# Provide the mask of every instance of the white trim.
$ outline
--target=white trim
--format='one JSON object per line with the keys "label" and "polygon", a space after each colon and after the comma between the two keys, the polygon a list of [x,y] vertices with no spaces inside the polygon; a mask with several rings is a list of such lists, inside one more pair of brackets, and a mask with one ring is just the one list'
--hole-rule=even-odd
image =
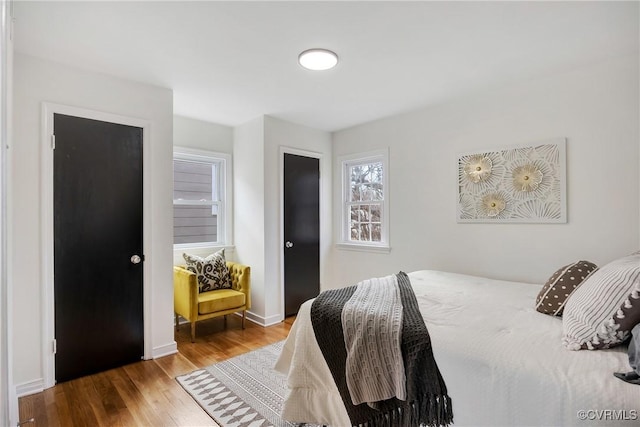
{"label": "white trim", "polygon": [[[224,233],[222,241],[219,237],[217,242],[212,242],[177,244],[174,245],[174,249],[187,249],[192,247],[233,246],[233,172],[232,155],[227,153],[209,151],[178,146],[174,146],[173,151],[173,157],[175,160],[176,156],[180,159],[209,162],[215,161],[224,165],[224,173],[220,177],[220,187],[219,191],[222,193],[220,198],[223,202],[223,209],[219,213],[220,217],[220,224]],[[183,202],[181,201],[176,204],[198,204],[198,202]],[[203,202],[203,204],[211,204],[208,202]]]}
{"label": "white trim", "polygon": [[[383,253],[391,251],[390,242],[390,212],[389,159],[389,149],[385,148],[366,152],[349,154],[338,157],[338,164],[340,168],[341,189],[340,208],[340,223],[338,243],[336,243],[336,248],[357,251],[376,252]],[[382,161],[383,165],[383,179],[384,197],[382,204],[381,242],[357,242],[348,239],[349,230],[345,206],[348,201],[348,183],[346,175],[346,168],[351,165],[367,163],[374,161]]]}
{"label": "white trim", "polygon": [[386,246],[374,245],[361,244],[345,243],[336,243],[335,247],[340,250],[357,251],[362,252],[383,253],[387,253],[391,252],[391,247]]}
{"label": "white trim", "polygon": [[9,176],[8,169],[10,165],[8,147],[11,142],[12,124],[12,99],[13,47],[12,35],[13,17],[13,2],[9,0],[1,0],[0,5],[1,26],[0,67],[0,425],[16,425],[19,419],[18,408],[18,401],[13,383],[13,331],[12,289],[8,271],[10,262],[9,256],[10,240],[8,199],[9,201]]}
{"label": "white trim", "polygon": [[212,201],[214,200],[209,201],[205,200],[189,200],[179,199],[173,201],[174,206],[175,205],[186,205],[207,206],[212,206],[217,205],[220,203],[217,201]]}
{"label": "white trim", "polygon": [[15,393],[17,398],[41,392],[44,390],[44,380],[41,378],[37,378],[39,379],[29,381],[24,383],[18,384],[15,387]]}
{"label": "white trim", "polygon": [[152,289],[151,253],[152,249],[151,199],[152,195],[151,176],[151,155],[150,136],[152,129],[150,121],[142,119],[52,103],[42,102],[41,152],[41,198],[42,262],[41,266],[42,288],[42,341],[41,345],[44,381],[44,388],[55,386],[55,359],[52,349],[52,343],[55,337],[53,258],[54,232],[53,219],[53,151],[51,147],[51,135],[53,135],[53,120],[56,113],[143,128],[143,254],[146,260],[143,267],[143,286],[144,360],[152,359],[152,319],[151,315]]}
{"label": "white trim", "polygon": [[175,341],[171,342],[171,343],[156,347],[153,348],[152,354],[152,358],[155,359],[174,354],[178,353],[177,344]]}
{"label": "white trim", "polygon": [[258,315],[250,311],[246,311],[246,320],[250,321],[260,326],[266,327],[274,325],[282,322],[283,318],[282,313],[280,313],[270,316],[266,317]]}
{"label": "white trim", "polygon": [[[280,249],[279,253],[280,263],[279,275],[280,289],[280,307],[278,321],[275,320],[276,315],[268,317],[274,321],[269,321],[265,326],[271,325],[277,323],[285,319],[285,292],[284,269],[284,251],[285,247],[284,224],[284,155],[289,154],[318,159],[319,163],[319,235],[322,240],[324,224],[322,218],[323,207],[324,203],[322,195],[323,193],[323,171],[324,153],[299,149],[285,146],[279,146],[279,192],[280,204],[279,202],[280,218],[279,222],[280,228]],[[322,269],[323,259],[320,255],[319,264],[320,274],[322,274]],[[320,240],[320,250],[322,245]],[[319,253],[322,254],[322,249]]]}

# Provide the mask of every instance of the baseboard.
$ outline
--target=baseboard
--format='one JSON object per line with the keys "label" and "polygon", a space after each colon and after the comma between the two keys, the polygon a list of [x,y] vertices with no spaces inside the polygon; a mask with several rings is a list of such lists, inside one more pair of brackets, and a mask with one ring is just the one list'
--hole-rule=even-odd
{"label": "baseboard", "polygon": [[173,342],[160,346],[153,348],[152,353],[152,358],[155,359],[173,354],[178,353],[177,344],[174,340]]}
{"label": "baseboard", "polygon": [[281,314],[278,314],[266,317],[260,316],[250,311],[247,311],[246,319],[261,326],[265,327],[273,325],[280,323],[283,319]]}
{"label": "baseboard", "polygon": [[17,398],[41,392],[44,390],[44,381],[43,377],[38,379],[19,384],[15,385],[15,393]]}
{"label": "baseboard", "polygon": [[[260,326],[266,327],[280,323],[283,319],[281,315],[276,315],[270,316],[266,318],[258,315],[250,311],[246,311],[246,320],[250,321]],[[189,321],[180,316],[179,317],[178,325],[189,324],[191,323]],[[237,312],[232,314],[242,318],[242,312]]]}

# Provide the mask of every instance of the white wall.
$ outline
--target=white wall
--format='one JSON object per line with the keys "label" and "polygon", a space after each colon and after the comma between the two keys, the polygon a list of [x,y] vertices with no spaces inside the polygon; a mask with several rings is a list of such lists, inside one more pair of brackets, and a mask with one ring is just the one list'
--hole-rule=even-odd
{"label": "white wall", "polygon": [[265,205],[264,182],[264,123],[263,116],[234,128],[233,156],[234,166],[233,172],[234,190],[234,229],[235,257],[237,261],[251,267],[251,286],[252,306],[248,314],[248,318],[258,323],[264,323],[265,291],[264,279],[265,273],[265,224],[264,219]]}
{"label": "white wall", "polygon": [[232,154],[233,150],[233,128],[231,127],[181,116],[173,116],[173,142],[175,146]]}
{"label": "white wall", "polygon": [[42,305],[40,268],[41,264],[40,197],[40,166],[41,104],[45,101],[141,119],[150,121],[150,145],[144,148],[150,150],[152,191],[150,200],[152,233],[150,248],[145,248],[146,262],[150,263],[152,293],[151,300],[151,329],[151,347],[155,355],[175,351],[173,328],[172,253],[172,97],[171,90],[123,80],[77,69],[23,55],[16,55],[14,69],[14,143],[12,147],[13,172],[10,181],[12,198],[9,205],[12,221],[10,225],[13,233],[10,285],[13,290],[14,362],[14,381],[19,390],[36,392],[43,376],[42,343],[43,337],[41,311]]}
{"label": "white wall", "polygon": [[321,281],[328,276],[331,235],[331,137],[330,133],[287,122],[266,115],[235,128],[233,149],[234,163],[234,234],[236,250],[235,257],[239,262],[250,265],[252,269],[252,307],[247,317],[258,324],[267,325],[281,321],[283,317],[281,272],[282,250],[281,235],[282,231],[280,214],[281,210],[280,190],[281,186],[281,147],[311,151],[321,154],[321,199]]}
{"label": "white wall", "polygon": [[[344,286],[367,277],[389,274],[401,270],[436,269],[503,279],[542,283],[560,266],[579,259],[591,260],[599,265],[639,249],[639,109],[638,55],[616,59],[546,78],[501,88],[496,88],[442,105],[384,119],[334,133],[334,157],[390,146],[390,254],[380,254],[334,249],[332,286]],[[493,149],[549,139],[555,137],[567,137],[567,174],[568,224],[456,224],[457,174],[457,155],[462,152]],[[341,179],[339,167],[334,167],[334,204],[339,207]],[[340,208],[334,210],[335,235],[338,239]]]}

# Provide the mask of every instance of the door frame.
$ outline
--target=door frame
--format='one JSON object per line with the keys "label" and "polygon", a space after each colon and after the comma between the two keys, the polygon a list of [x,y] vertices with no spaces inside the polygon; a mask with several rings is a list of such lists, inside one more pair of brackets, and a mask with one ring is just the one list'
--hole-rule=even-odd
{"label": "door frame", "polygon": [[8,214],[9,188],[10,175],[8,169],[11,165],[8,148],[11,143],[12,126],[13,41],[12,36],[13,14],[13,0],[0,0],[0,7],[0,425],[15,425],[19,419],[18,402],[13,381],[13,329],[12,286],[9,280],[9,263],[10,235]]}
{"label": "door frame", "polygon": [[323,171],[324,154],[319,152],[311,151],[285,146],[280,146],[279,165],[279,194],[280,201],[279,205],[280,209],[280,230],[279,253],[280,261],[279,266],[280,298],[279,321],[283,321],[285,317],[285,292],[284,269],[284,250],[285,246],[284,225],[284,158],[285,154],[291,154],[306,157],[315,158],[319,160],[319,214],[320,256],[319,262],[320,278],[320,284],[322,284],[323,278],[323,258],[322,249],[323,233],[325,226],[323,219],[324,200],[322,196],[323,192]]}
{"label": "door frame", "polygon": [[[53,174],[54,170],[53,157],[53,139],[54,113],[143,128],[142,148],[143,152],[143,253],[147,260],[151,260],[151,162],[149,145],[150,121],[82,108],[46,102],[42,102],[41,144],[41,217],[42,240],[41,244],[42,314],[42,364],[44,388],[49,388],[55,385],[55,356],[54,352],[55,324],[54,275],[54,196]],[[151,308],[151,275],[150,262],[146,261],[143,267],[143,289],[144,359],[152,359],[151,339],[152,335]]]}

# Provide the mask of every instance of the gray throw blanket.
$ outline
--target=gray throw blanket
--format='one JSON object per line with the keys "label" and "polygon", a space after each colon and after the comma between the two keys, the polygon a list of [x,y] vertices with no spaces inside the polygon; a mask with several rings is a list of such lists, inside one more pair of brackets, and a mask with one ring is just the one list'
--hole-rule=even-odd
{"label": "gray throw blanket", "polygon": [[356,286],[322,292],[314,301],[311,308],[311,319],[316,339],[333,377],[353,426],[365,427],[412,426],[446,426],[453,422],[453,416],[451,400],[447,394],[446,386],[433,357],[429,335],[419,310],[416,298],[407,275],[400,271],[397,278],[403,309],[401,348],[406,378],[406,401],[393,398],[375,403],[376,410],[365,403],[353,405],[346,380],[345,369],[347,354],[344,343],[341,317],[343,307],[355,292]]}
{"label": "gray throw blanket", "polygon": [[347,352],[346,367],[346,380],[353,405],[366,403],[375,408],[374,402],[385,400],[395,397],[401,400],[406,400],[406,380],[401,349],[401,338],[403,310],[396,275],[391,275],[381,278],[374,278],[358,283],[355,292],[345,304],[341,312],[344,341]]}

